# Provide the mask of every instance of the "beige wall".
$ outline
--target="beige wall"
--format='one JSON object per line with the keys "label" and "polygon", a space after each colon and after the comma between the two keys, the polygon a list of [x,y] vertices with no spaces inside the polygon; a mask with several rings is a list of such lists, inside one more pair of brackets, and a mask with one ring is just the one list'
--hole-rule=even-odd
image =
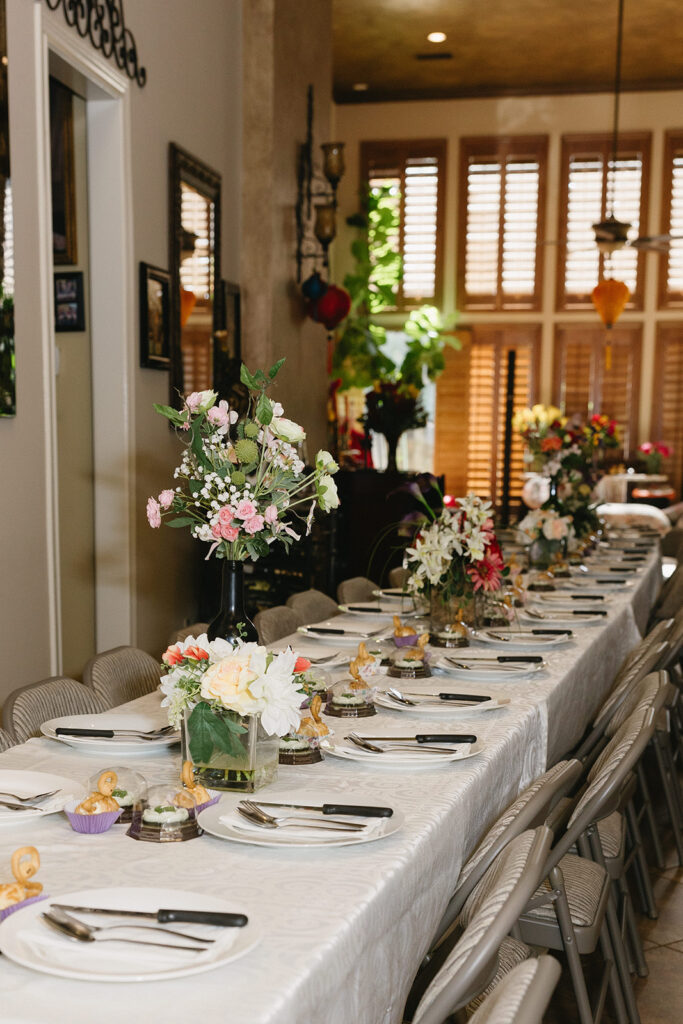
{"label": "beige wall", "polygon": [[308,83],[315,85],[314,144],[317,160],[320,154],[319,144],[330,140],[331,83],[331,0],[250,0],[244,15],[244,52],[245,56],[243,177],[244,185],[242,251],[242,280],[244,297],[243,356],[249,366],[267,366],[286,354],[287,360],[278,377],[277,398],[284,404],[286,415],[304,425],[308,433],[308,452],[312,458],[319,447],[326,446],[326,331],[305,317],[301,295],[295,284],[295,209],[298,148],[306,136],[306,100]]}
{"label": "beige wall", "polygon": [[[344,225],[345,216],[354,211],[359,180],[359,144],[362,140],[424,138],[447,138],[448,142],[445,230],[444,311],[457,310],[456,275],[458,148],[460,136],[546,133],[549,137],[548,190],[546,214],[547,238],[558,238],[558,193],[553,184],[559,181],[560,140],[563,133],[605,132],[611,129],[612,97],[606,94],[585,95],[347,105],[335,107],[335,134],[346,142],[348,153],[347,186],[342,194],[341,234],[336,243],[336,276],[341,279],[349,266],[348,249],[352,234]],[[683,128],[683,91],[623,95],[621,103],[620,130],[648,130],[652,132],[652,156],[649,205],[649,223],[641,227],[642,234],[659,233],[663,142],[664,130]],[[656,312],[657,269],[661,258],[652,253],[646,257],[646,288],[644,313],[624,313],[622,321],[643,321],[643,365],[639,441],[647,438],[649,432],[655,328],[657,320],[681,319],[677,314]],[[556,322],[568,319],[596,323],[595,313],[566,314],[553,312],[556,247],[546,246],[544,273],[544,314],[498,314],[500,322],[541,322],[543,337],[540,401],[550,401],[551,394],[553,334]],[[489,313],[462,316],[461,324],[496,320]]]}

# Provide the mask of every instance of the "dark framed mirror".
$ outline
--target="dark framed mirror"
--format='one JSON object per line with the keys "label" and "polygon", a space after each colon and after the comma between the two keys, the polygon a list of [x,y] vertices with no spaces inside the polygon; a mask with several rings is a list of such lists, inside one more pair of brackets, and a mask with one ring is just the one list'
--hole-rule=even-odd
{"label": "dark framed mirror", "polygon": [[223,326],[218,290],[221,279],[220,249],[221,199],[221,175],[176,145],[171,142],[169,152],[169,255],[171,328],[170,343],[170,403],[176,407],[179,403],[178,395],[215,388],[215,335]]}

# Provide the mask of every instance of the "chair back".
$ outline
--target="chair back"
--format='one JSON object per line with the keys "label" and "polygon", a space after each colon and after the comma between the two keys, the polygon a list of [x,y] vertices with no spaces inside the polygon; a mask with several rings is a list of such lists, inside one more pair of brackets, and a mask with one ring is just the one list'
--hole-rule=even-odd
{"label": "chair back", "polygon": [[390,570],[388,574],[389,585],[393,588],[404,588],[410,575],[410,573],[408,569],[401,567],[397,567]]}
{"label": "chair back", "polygon": [[257,630],[260,644],[267,645],[273,643],[285,636],[294,633],[299,625],[303,625],[303,620],[297,612],[292,608],[282,605],[266,609],[256,614],[254,618],[254,624]]}
{"label": "chair back", "polygon": [[672,617],[677,613],[683,603],[683,564],[679,564],[672,575],[664,582],[651,613],[651,622]]}
{"label": "chair back", "polygon": [[[627,671],[620,674],[618,682],[603,704],[593,724],[593,731],[602,735],[607,724],[612,718],[631,690],[636,685],[652,672],[659,668],[668,657],[668,645],[666,640],[656,643],[645,645],[640,657],[632,661]],[[640,643],[645,644],[645,640]]]}
{"label": "chair back", "polygon": [[552,840],[552,833],[545,825],[533,830],[527,830],[510,842],[475,887],[465,905],[459,921],[464,930],[424,992],[413,1017],[413,1024],[442,1024],[448,1016],[464,1006],[489,984],[497,969],[498,950],[544,877],[544,865]]}
{"label": "chair back", "polygon": [[666,671],[657,671],[649,674],[631,687],[626,696],[607,723],[605,729],[605,736],[609,738],[613,737],[630,716],[639,711],[643,711],[652,706],[658,712],[666,705],[669,687],[668,677]]}
{"label": "chair back", "polygon": [[51,719],[64,716],[102,712],[107,707],[92,689],[68,677],[56,676],[16,689],[5,699],[2,711],[3,724],[16,743],[22,743],[32,737],[40,735],[40,726]]}
{"label": "chair back", "polygon": [[295,611],[300,618],[302,624],[308,624],[320,621],[340,613],[337,604],[331,597],[316,589],[310,589],[293,595],[288,598],[286,603],[287,607]]}
{"label": "chair back", "polygon": [[679,562],[683,561],[683,528],[675,527],[662,537],[660,542],[662,555],[674,558]]}
{"label": "chair back", "polygon": [[4,751],[15,745],[15,741],[13,737],[9,732],[4,729],[0,728],[0,752]]}
{"label": "chair back", "polygon": [[208,631],[208,623],[198,622],[188,626],[180,628],[173,633],[169,639],[169,647],[175,644],[184,642],[190,636],[197,638]]}
{"label": "chair back", "polygon": [[342,581],[338,586],[337,591],[337,599],[340,604],[349,604],[373,600],[373,592],[379,588],[379,585],[368,578],[359,576]]}
{"label": "chair back", "polygon": [[577,798],[564,834],[554,847],[547,868],[547,874],[561,859],[579,840],[590,826],[610,814],[618,808],[623,787],[632,770],[638,762],[654,733],[656,713],[655,708],[649,707],[632,714],[615,734],[594,763],[587,777],[587,781]]}
{"label": "chair back", "polygon": [[121,705],[153,691],[159,687],[161,673],[159,663],[148,653],[130,646],[120,646],[94,656],[86,665],[84,671],[84,684],[92,688],[107,708]]}
{"label": "chair back", "polygon": [[465,902],[474,888],[493,862],[512,839],[527,829],[543,824],[549,812],[557,801],[571,789],[581,776],[582,766],[578,760],[559,762],[527,787],[503,813],[491,827],[461,870],[455,891],[444,913],[436,933],[437,937],[443,935],[458,917]]}
{"label": "chair back", "polygon": [[514,968],[501,980],[469,1019],[469,1024],[542,1024],[543,1016],[561,974],[560,964],[551,956],[545,954],[525,961]]}

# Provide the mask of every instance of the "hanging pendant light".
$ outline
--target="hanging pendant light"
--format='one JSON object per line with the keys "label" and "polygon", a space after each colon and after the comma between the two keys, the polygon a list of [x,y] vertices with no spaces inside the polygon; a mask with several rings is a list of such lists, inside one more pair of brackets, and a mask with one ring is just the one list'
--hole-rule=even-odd
{"label": "hanging pendant light", "polygon": [[593,290],[591,296],[594,305],[606,329],[605,369],[610,370],[612,365],[611,356],[611,329],[623,311],[630,297],[630,290],[624,282],[614,279],[603,279]]}

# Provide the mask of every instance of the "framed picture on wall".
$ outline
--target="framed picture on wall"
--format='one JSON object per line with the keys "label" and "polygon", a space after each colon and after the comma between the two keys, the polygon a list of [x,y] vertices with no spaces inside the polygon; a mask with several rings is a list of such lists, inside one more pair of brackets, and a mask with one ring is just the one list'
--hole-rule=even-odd
{"label": "framed picture on wall", "polygon": [[53,235],[53,259],[55,264],[77,264],[77,250],[73,126],[73,95],[71,91],[51,76],[49,89],[50,109],[51,176]]}
{"label": "framed picture on wall", "polygon": [[85,330],[85,315],[83,273],[74,271],[54,273],[54,288],[55,332],[76,332]]}
{"label": "framed picture on wall", "polygon": [[168,370],[170,366],[170,277],[169,272],[141,261],[140,269],[140,366],[146,368]]}

